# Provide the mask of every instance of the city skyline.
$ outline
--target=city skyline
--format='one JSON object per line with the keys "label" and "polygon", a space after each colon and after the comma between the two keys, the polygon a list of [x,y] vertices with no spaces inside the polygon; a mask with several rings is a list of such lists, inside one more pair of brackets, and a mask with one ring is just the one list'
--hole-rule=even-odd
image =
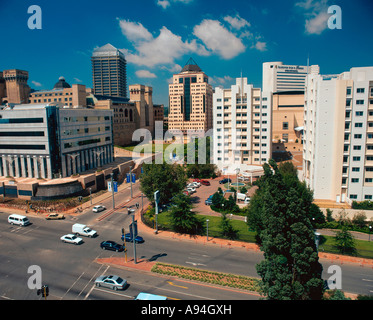
{"label": "city skyline", "polygon": [[[127,61],[127,85],[141,83],[153,87],[154,102],[168,106],[168,86],[174,74],[178,73],[191,56],[209,77],[211,86],[230,87],[241,74],[248,78],[248,82],[256,87],[262,87],[262,62],[281,61],[285,64],[306,65],[309,58],[310,64],[319,64],[322,75],[340,73],[353,67],[372,65],[371,58],[372,44],[365,39],[367,31],[372,29],[372,22],[369,16],[373,4],[363,0],[358,1],[300,0],[288,3],[273,1],[258,2],[250,1],[229,1],[173,0],[138,1],[130,4],[123,2],[98,7],[99,1],[82,1],[78,3],[67,0],[62,7],[43,0],[36,3],[28,1],[2,1],[0,6],[6,31],[3,36],[3,41],[10,49],[0,52],[0,70],[16,68],[29,71],[29,85],[36,90],[52,89],[55,79],[62,76],[71,84],[75,83],[93,87],[92,79],[91,58],[94,49],[109,43],[123,52]],[[42,29],[29,29],[27,22],[31,15],[26,12],[33,3],[41,7]],[[342,13],[342,29],[329,29],[327,22],[330,16],[327,9],[332,5],[340,6]]]}

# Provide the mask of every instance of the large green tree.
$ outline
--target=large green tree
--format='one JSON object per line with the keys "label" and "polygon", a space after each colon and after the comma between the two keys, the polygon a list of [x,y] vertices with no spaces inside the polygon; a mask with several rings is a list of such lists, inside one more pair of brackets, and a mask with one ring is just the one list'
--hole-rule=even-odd
{"label": "large green tree", "polygon": [[269,164],[264,164],[264,174],[257,183],[259,188],[253,197],[248,208],[248,224],[257,231],[259,243],[264,254],[264,260],[257,265],[257,272],[262,277],[261,286],[262,292],[268,299],[281,300],[296,300],[321,299],[323,294],[322,267],[319,262],[310,215],[312,200],[312,193],[301,183],[297,180],[289,169],[282,173],[274,161],[270,159]]}
{"label": "large green tree", "polygon": [[171,223],[173,230],[180,233],[195,234],[203,232],[203,225],[196,215],[192,210],[192,206],[190,197],[183,194],[179,194],[173,198],[173,204],[169,212],[170,216]]}
{"label": "large green tree", "polygon": [[183,167],[176,164],[170,164],[165,163],[161,164],[144,164],[144,168],[143,172],[140,177],[140,189],[151,202],[154,203],[154,192],[158,190],[160,191],[160,204],[165,204],[169,202],[171,198],[180,193],[185,187],[187,182],[187,178]]}

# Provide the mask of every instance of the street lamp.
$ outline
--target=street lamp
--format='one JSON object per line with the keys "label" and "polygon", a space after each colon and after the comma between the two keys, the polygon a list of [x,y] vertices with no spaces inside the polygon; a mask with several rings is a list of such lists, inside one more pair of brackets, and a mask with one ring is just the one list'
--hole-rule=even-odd
{"label": "street lamp", "polygon": [[92,197],[91,188],[89,188],[90,196],[90,203],[92,206]]}
{"label": "street lamp", "polygon": [[209,241],[208,236],[208,227],[209,219],[206,220],[207,228],[207,243]]}
{"label": "street lamp", "polygon": [[370,235],[372,227],[373,226],[369,225],[369,242],[370,240]]}

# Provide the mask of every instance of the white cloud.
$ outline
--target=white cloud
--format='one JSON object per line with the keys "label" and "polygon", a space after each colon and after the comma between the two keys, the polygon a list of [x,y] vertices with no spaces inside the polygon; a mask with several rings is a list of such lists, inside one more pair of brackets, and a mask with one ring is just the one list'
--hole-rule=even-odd
{"label": "white cloud", "polygon": [[305,18],[305,32],[308,34],[321,34],[327,27],[327,21],[330,16],[327,12],[329,6],[328,4],[328,0],[304,0],[295,4],[295,7],[300,8]]}
{"label": "white cloud", "polygon": [[327,12],[320,12],[319,14],[312,18],[307,20],[305,25],[306,31],[309,34],[321,34],[327,27],[327,22],[330,16]]}
{"label": "white cloud", "polygon": [[245,47],[240,39],[234,34],[228,30],[217,20],[213,20],[205,19],[202,23],[194,27],[193,34],[199,38],[205,45],[208,49],[225,59],[230,59],[236,56],[245,51]]}
{"label": "white cloud", "polygon": [[260,51],[267,51],[267,43],[262,41],[256,41],[255,45],[252,46],[252,48],[254,48]]}
{"label": "white cloud", "polygon": [[37,87],[42,87],[42,84],[39,82],[35,81],[31,81],[31,83]]}
{"label": "white cloud", "polygon": [[153,37],[151,33],[140,23],[132,22],[128,20],[119,20],[119,24],[123,34],[124,35],[128,38],[128,40],[136,42],[144,40],[151,40]]}
{"label": "white cloud", "polygon": [[228,16],[224,17],[224,21],[228,22],[232,27],[233,28],[239,30],[245,27],[250,27],[251,25],[248,21],[240,17],[238,13],[235,17]]}
{"label": "white cloud", "polygon": [[139,70],[135,72],[136,76],[139,78],[156,78],[157,76],[155,74],[150,72],[151,71],[145,70]]}
{"label": "white cloud", "polygon": [[83,81],[80,79],[75,77],[74,80],[76,82],[80,83]]}
{"label": "white cloud", "polygon": [[[194,39],[191,41],[183,41],[181,37],[172,33],[168,28],[162,27],[158,36],[159,37],[153,37],[149,31],[139,23],[136,23],[128,21],[120,21],[121,27],[124,35],[131,41],[135,49],[135,53],[125,49],[121,50],[125,53],[128,62],[149,67],[153,67],[157,65],[171,64],[171,65],[175,64],[174,60],[188,53],[195,53],[199,55],[208,55],[209,53],[205,48]],[[142,41],[139,41],[138,34],[141,34]]]}
{"label": "white cloud", "polygon": [[188,4],[194,1],[195,0],[157,0],[157,5],[163,7],[161,8],[166,9],[170,6],[171,6],[171,3],[179,3]]}
{"label": "white cloud", "polygon": [[158,0],[157,5],[161,6],[164,10],[165,9],[170,6],[170,2],[166,0]]}

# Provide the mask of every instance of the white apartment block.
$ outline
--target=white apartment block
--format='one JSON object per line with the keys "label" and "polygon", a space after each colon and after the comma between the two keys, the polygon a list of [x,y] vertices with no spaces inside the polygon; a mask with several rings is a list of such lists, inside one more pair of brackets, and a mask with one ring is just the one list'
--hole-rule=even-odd
{"label": "white apartment block", "polygon": [[318,74],[320,70],[318,65],[307,66],[289,65],[285,65],[281,62],[267,62],[263,64],[263,69],[262,88],[264,92],[270,91],[271,92],[278,92],[299,91],[303,92],[305,87],[305,81],[307,74]]}
{"label": "white apartment block", "polygon": [[236,85],[232,85],[230,89],[215,88],[215,92],[213,95],[213,129],[214,135],[213,144],[214,162],[220,170],[225,169],[232,172],[236,168],[240,168],[241,172],[255,165],[260,166],[266,162],[271,158],[271,94],[263,94],[260,88],[253,88],[253,85],[247,83],[247,78],[236,78]]}
{"label": "white apartment block", "polygon": [[343,202],[373,200],[373,67],[352,68],[352,69],[339,75],[329,76],[310,74],[307,78],[305,97],[303,147],[303,178],[314,192],[314,198]]}

